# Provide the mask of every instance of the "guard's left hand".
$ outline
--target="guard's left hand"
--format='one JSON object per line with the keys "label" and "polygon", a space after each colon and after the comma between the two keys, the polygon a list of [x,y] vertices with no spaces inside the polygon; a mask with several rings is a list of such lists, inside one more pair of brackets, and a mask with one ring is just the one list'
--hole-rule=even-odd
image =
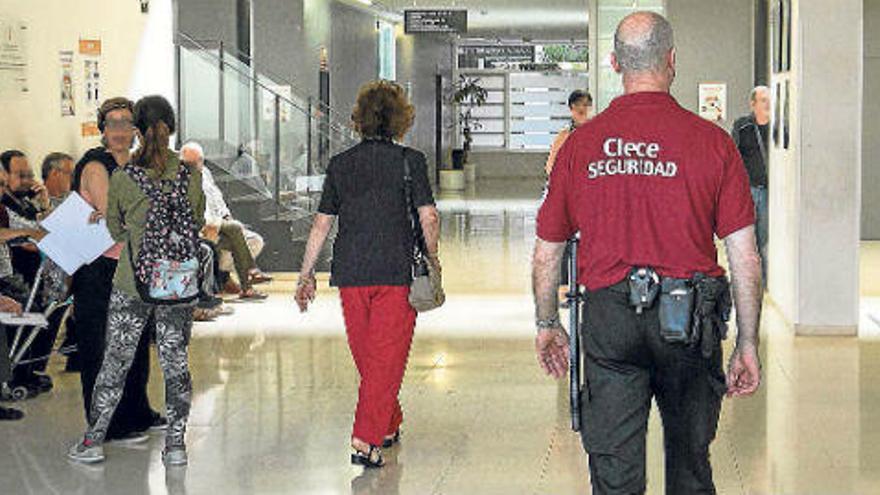
{"label": "guard's left hand", "polygon": [[564,377],[568,371],[569,359],[569,337],[565,329],[560,327],[555,329],[544,329],[539,331],[535,341],[537,357],[540,365],[545,372],[557,379]]}

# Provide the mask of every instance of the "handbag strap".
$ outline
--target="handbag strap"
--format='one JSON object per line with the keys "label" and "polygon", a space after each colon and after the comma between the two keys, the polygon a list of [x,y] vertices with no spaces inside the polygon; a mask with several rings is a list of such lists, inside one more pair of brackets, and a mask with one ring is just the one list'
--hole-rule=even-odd
{"label": "handbag strap", "polygon": [[417,209],[415,208],[412,196],[412,177],[410,164],[405,147],[402,151],[404,174],[404,188],[408,215],[410,219],[414,242],[414,253],[416,257],[420,257],[427,252],[427,248]]}

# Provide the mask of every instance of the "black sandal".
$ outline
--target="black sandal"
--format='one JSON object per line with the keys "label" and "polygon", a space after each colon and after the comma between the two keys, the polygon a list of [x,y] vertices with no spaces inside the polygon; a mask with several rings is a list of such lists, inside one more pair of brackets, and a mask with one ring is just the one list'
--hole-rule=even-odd
{"label": "black sandal", "polygon": [[356,450],[356,452],[351,455],[351,463],[354,465],[360,465],[366,468],[379,468],[384,467],[385,463],[380,451],[379,447],[371,445],[368,453],[364,453],[360,451]]}
{"label": "black sandal", "polygon": [[382,448],[387,449],[400,442],[401,436],[401,431],[398,429],[392,437],[383,439]]}

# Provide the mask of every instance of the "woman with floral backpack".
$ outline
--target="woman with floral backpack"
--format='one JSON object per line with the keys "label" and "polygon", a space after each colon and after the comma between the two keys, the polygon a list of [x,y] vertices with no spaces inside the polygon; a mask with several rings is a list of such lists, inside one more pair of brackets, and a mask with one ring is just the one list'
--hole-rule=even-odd
{"label": "woman with floral backpack", "polygon": [[114,172],[110,182],[107,212],[107,226],[114,240],[124,244],[114,279],[107,325],[107,342],[103,364],[95,385],[88,429],[83,438],[68,451],[68,458],[79,462],[94,463],[104,461],[103,444],[112,415],[119,402],[141,333],[151,317],[155,319],[158,354],[165,381],[167,417],[166,444],[162,457],[165,466],[179,466],[188,463],[184,439],[192,396],[192,385],[188,362],[187,347],[193,319],[193,307],[198,294],[198,233],[203,224],[205,203],[200,173],[181,164],[176,153],[169,149],[169,140],[175,129],[175,114],[169,102],[160,96],[149,96],[140,100],[134,107],[134,123],[139,133],[140,148],[135,153],[130,164]]}

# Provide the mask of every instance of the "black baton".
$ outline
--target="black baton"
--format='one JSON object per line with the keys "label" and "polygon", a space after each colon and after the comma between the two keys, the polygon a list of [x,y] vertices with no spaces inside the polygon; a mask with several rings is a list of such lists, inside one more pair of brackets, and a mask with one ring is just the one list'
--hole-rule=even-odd
{"label": "black baton", "polygon": [[569,341],[570,353],[569,357],[570,379],[570,401],[572,428],[575,432],[580,431],[581,423],[580,390],[582,381],[581,376],[581,361],[579,339],[580,315],[580,307],[583,297],[577,279],[577,260],[578,236],[576,235],[567,242],[570,255],[568,264],[569,276],[569,289],[566,295],[569,307]]}

